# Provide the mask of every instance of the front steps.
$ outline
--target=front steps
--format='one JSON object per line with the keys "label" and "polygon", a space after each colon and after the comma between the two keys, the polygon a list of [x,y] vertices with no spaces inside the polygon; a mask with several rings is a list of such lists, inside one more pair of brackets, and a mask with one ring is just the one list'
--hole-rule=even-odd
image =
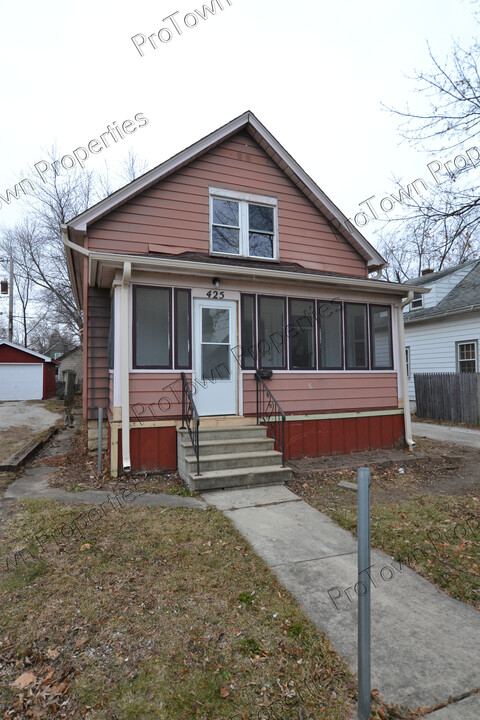
{"label": "front steps", "polygon": [[281,453],[274,450],[274,440],[266,436],[266,427],[259,425],[234,425],[225,427],[199,427],[200,449],[200,475],[196,474],[196,459],[187,429],[178,429],[177,434],[177,450],[179,474],[191,490],[198,491],[275,484],[282,484],[291,478],[291,469],[282,466]]}

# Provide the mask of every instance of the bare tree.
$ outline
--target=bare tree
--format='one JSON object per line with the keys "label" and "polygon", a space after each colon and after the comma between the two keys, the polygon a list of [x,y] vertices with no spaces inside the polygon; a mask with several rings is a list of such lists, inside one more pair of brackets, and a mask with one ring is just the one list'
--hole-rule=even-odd
{"label": "bare tree", "polygon": [[421,196],[404,198],[402,216],[388,222],[380,233],[380,250],[388,256],[393,265],[393,274],[400,278],[411,277],[427,267],[435,270],[478,257],[480,253],[480,187],[474,170],[480,163],[480,151],[474,143],[480,127],[480,43],[476,41],[466,50],[455,42],[449,58],[442,62],[429,50],[432,67],[429,72],[418,72],[413,78],[419,98],[419,108],[413,111],[409,106],[404,110],[387,108],[401,119],[400,133],[404,140],[439,157],[443,154],[443,159],[435,162],[435,185],[429,197]]}

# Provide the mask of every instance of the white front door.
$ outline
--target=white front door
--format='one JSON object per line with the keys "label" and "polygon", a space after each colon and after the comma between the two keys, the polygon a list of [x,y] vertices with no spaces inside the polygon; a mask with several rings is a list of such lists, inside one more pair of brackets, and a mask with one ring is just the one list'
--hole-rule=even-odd
{"label": "white front door", "polygon": [[236,344],[236,301],[194,299],[194,362],[193,395],[199,416],[237,414],[237,369],[232,349]]}

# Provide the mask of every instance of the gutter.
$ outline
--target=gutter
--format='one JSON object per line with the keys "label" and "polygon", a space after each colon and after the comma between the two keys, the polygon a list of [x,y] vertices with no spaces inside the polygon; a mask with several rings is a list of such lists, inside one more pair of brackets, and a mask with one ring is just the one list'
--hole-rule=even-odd
{"label": "gutter", "polygon": [[129,345],[128,341],[129,335],[129,309],[128,305],[129,297],[129,290],[131,278],[131,261],[126,261],[123,266],[123,274],[121,288],[121,317],[120,324],[121,328],[120,335],[120,375],[121,397],[121,417],[122,439],[122,463],[124,472],[128,473],[131,471],[130,448],[130,423],[129,400]]}
{"label": "gutter", "polygon": [[476,310],[480,310],[480,304],[474,304],[461,307],[453,310],[449,310],[439,313],[434,313],[427,315],[419,317],[407,318],[407,326],[410,326],[412,324],[423,322],[433,321],[456,315],[465,314],[472,312]]}
{"label": "gutter", "polygon": [[414,293],[413,289],[408,291],[407,299],[397,306],[398,327],[400,352],[400,368],[402,380],[404,408],[404,418],[405,438],[410,452],[415,445],[412,437],[411,416],[408,387],[408,381],[406,364],[403,308],[413,300]]}

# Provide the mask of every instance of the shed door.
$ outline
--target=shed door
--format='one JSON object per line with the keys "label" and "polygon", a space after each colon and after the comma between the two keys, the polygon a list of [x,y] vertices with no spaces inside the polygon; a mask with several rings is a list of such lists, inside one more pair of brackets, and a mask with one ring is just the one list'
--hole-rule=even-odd
{"label": "shed door", "polygon": [[42,399],[43,395],[43,363],[15,363],[11,364],[7,363],[0,363],[0,400],[19,400]]}

